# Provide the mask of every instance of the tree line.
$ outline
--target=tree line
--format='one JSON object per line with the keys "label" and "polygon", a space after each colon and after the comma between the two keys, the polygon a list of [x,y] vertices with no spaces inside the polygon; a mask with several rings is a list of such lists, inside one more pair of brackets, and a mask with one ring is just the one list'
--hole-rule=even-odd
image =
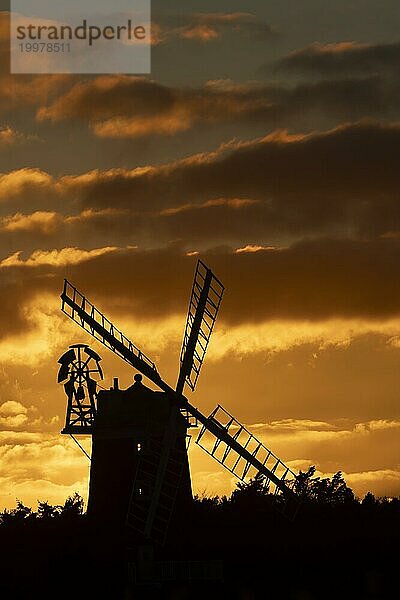
{"label": "tree line", "polygon": [[[341,471],[337,472],[331,477],[315,477],[316,467],[312,466],[305,472],[300,471],[294,484],[293,489],[301,499],[302,506],[309,511],[330,507],[341,507],[371,509],[388,509],[400,511],[400,498],[376,497],[370,491],[361,499],[356,497],[352,489],[347,485]],[[275,504],[281,502],[270,491],[262,476],[256,476],[248,482],[238,482],[235,489],[230,496],[208,496],[204,493],[194,496],[194,512],[210,512],[240,509],[256,510],[262,508],[267,510],[276,508]],[[83,498],[76,492],[66,499],[63,505],[53,505],[47,501],[38,501],[37,511],[27,506],[21,501],[17,499],[15,508],[3,510],[0,514],[0,525],[5,526],[19,523],[78,520],[85,517]]]}

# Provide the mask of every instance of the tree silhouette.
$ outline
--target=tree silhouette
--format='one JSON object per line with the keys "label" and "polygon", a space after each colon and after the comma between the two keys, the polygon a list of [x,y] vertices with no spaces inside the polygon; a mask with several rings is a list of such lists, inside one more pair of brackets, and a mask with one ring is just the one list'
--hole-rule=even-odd
{"label": "tree silhouette", "polygon": [[371,492],[368,492],[363,499],[361,504],[364,508],[369,509],[376,508],[379,504],[379,502]]}
{"label": "tree silhouette", "polygon": [[76,492],[73,495],[67,498],[61,510],[61,516],[65,518],[73,519],[82,516],[84,508],[84,501],[82,497]]}
{"label": "tree silhouette", "polygon": [[37,514],[38,518],[43,519],[51,519],[55,518],[61,514],[62,507],[58,505],[54,506],[47,501],[38,501],[38,507]]}
{"label": "tree silhouette", "polygon": [[38,507],[36,512],[30,507],[25,506],[22,501],[18,500],[15,508],[11,509],[6,509],[0,513],[0,524],[5,525],[17,525],[23,523],[31,523],[37,521],[47,522],[61,518],[62,520],[73,521],[83,517],[84,501],[82,497],[76,492],[73,495],[67,498],[63,506],[57,505],[52,505],[47,501],[38,501]]}
{"label": "tree silhouette", "polygon": [[261,496],[266,496],[268,493],[268,487],[265,486],[265,478],[261,474],[257,474],[254,478],[250,479],[248,482],[243,482],[239,481],[236,485],[236,489],[232,492],[231,499],[231,503],[246,502],[251,502],[260,497]]}
{"label": "tree silhouette", "polygon": [[296,480],[294,486],[294,492],[298,494],[301,498],[310,498],[310,488],[312,484],[312,479],[315,475],[316,467],[311,465],[308,470],[304,472],[300,470],[298,476],[297,474]]}
{"label": "tree silhouette", "polygon": [[355,496],[353,491],[347,485],[344,479],[341,470],[334,474],[332,478],[326,478],[314,477],[316,470],[316,466],[312,466],[305,472],[300,471],[297,477],[294,487],[294,491],[298,494],[305,500],[313,501],[322,505],[348,505],[355,502]]}
{"label": "tree silhouette", "polygon": [[10,510],[5,509],[0,515],[0,519],[2,524],[8,524],[12,523],[16,524],[34,518],[34,514],[31,508],[24,505],[21,501],[17,499],[17,504],[15,508]]}
{"label": "tree silhouette", "polygon": [[319,503],[333,505],[353,504],[355,500],[355,496],[352,490],[347,485],[340,470],[331,479],[327,478],[321,479],[318,477],[311,480],[310,491],[312,499]]}

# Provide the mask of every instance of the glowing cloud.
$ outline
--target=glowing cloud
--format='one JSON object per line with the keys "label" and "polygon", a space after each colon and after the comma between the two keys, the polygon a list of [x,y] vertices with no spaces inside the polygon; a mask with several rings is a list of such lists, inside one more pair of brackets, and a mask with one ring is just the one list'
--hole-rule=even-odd
{"label": "glowing cloud", "polygon": [[48,251],[42,250],[36,250],[25,260],[21,259],[22,252],[18,251],[0,262],[0,268],[19,267],[38,267],[43,266],[64,267],[70,265],[76,265],[98,257],[107,254],[117,251],[118,247],[107,247],[90,250],[83,250],[75,247],[67,248],[69,247],[58,250],[52,250]]}
{"label": "glowing cloud", "polygon": [[21,231],[30,232],[38,231],[46,235],[50,235],[55,233],[61,224],[61,217],[55,212],[37,211],[28,215],[17,213],[10,216],[4,217],[0,219],[0,226],[4,231],[15,232]]}
{"label": "glowing cloud", "polygon": [[20,196],[34,192],[42,192],[46,190],[52,190],[54,183],[53,178],[47,173],[39,169],[24,168],[7,173],[0,174],[0,202],[10,200]]}
{"label": "glowing cloud", "polygon": [[278,250],[278,248],[274,246],[269,246],[251,245],[247,245],[241,248],[237,248],[234,252],[238,254],[245,253],[255,253],[261,251],[274,251]]}

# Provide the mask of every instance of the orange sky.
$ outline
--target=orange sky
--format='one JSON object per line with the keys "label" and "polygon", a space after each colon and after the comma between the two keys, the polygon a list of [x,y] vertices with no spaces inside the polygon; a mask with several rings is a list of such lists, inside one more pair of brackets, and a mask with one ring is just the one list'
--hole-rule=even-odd
{"label": "orange sky", "polygon": [[[193,273],[199,255],[226,285],[226,292],[193,403],[207,414],[220,402],[295,470],[315,464],[321,475],[341,470],[357,494],[400,495],[400,405],[399,401],[400,295],[398,272],[400,242],[398,152],[400,146],[399,93],[400,45],[392,1],[344,2],[323,10],[318,3],[283,2],[279,9],[257,0],[234,9],[224,0],[216,8],[207,0],[200,10],[190,1],[179,12],[177,2],[154,2],[153,72],[150,77],[118,76],[11,76],[8,71],[8,13],[0,12],[0,508],[14,506],[16,497],[31,505],[39,499],[59,503],[76,490],[86,495],[88,462],[69,438],[59,435],[65,416],[65,396],[56,382],[58,357],[73,343],[90,340],[59,311],[59,297],[64,276],[73,282],[151,358],[170,384],[176,383],[179,355]],[[194,490],[198,493],[228,493],[236,483],[193,443],[190,452]],[[129,386],[134,372],[96,343],[92,345],[103,358],[107,386],[118,375],[122,386]],[[366,19],[357,19],[362,4]]]}

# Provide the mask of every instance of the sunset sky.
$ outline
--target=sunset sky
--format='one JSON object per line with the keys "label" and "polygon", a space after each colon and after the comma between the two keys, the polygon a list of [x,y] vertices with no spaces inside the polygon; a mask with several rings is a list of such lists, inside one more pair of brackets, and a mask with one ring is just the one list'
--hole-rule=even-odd
{"label": "sunset sky", "polygon": [[[200,255],[227,287],[222,307],[195,395],[188,392],[190,401],[207,415],[219,402],[296,471],[315,464],[320,475],[330,475],[341,469],[356,494],[400,495],[400,167],[400,14],[397,0],[291,0],[153,1],[152,76],[9,75],[8,5],[0,1],[0,457],[0,509],[15,505],[16,497],[35,507],[37,499],[60,503],[75,490],[87,496],[88,462],[69,437],[59,435],[65,418],[66,396],[56,381],[58,357],[72,344],[91,340],[59,311],[63,277],[67,277],[155,362],[168,383],[175,384],[188,300],[197,259]],[[236,481],[193,443],[190,452],[194,492],[210,494],[231,492]],[[91,345],[102,356],[106,387],[119,375],[121,388],[131,384],[134,371],[96,342]]]}

